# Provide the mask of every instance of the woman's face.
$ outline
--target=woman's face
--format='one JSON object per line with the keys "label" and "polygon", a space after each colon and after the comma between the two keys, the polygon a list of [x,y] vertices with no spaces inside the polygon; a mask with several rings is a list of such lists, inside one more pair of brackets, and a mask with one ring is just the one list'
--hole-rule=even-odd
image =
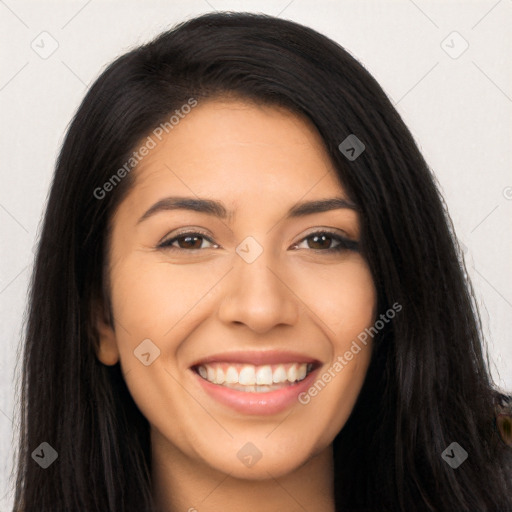
{"label": "woman's face", "polygon": [[349,353],[358,335],[374,323],[376,291],[366,262],[358,251],[359,218],[338,180],[318,133],[306,121],[284,110],[227,99],[201,102],[165,135],[134,169],[135,183],[114,216],[110,253],[111,296],[114,319],[114,330],[99,319],[100,346],[97,357],[105,364],[120,362],[126,383],[139,409],[150,423],[153,451],[243,478],[260,479],[287,474],[328,448],[349,417],[364,380],[371,354],[371,342]]}

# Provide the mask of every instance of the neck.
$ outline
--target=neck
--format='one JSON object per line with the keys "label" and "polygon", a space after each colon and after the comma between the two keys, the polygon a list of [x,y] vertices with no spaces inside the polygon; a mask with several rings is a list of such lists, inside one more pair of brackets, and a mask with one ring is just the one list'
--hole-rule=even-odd
{"label": "neck", "polygon": [[334,512],[333,471],[333,463],[332,446],[328,446],[325,450],[309,459],[301,466],[288,474],[275,478],[269,473],[269,479],[257,480],[239,479],[217,470],[196,459],[191,459],[152,430],[152,477],[154,498],[157,512],[174,512],[181,511],[196,512],[231,511],[258,512],[262,510],[262,497],[264,497],[264,509],[269,512],[293,511],[324,512]]}

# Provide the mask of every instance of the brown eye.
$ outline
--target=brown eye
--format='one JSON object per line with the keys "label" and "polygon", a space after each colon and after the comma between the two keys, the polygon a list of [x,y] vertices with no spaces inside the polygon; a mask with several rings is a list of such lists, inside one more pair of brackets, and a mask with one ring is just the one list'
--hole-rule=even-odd
{"label": "brown eye", "polygon": [[[169,239],[161,243],[158,247],[161,248],[175,250],[196,250],[208,248],[215,248],[219,246],[213,243],[208,237],[199,233],[185,233]],[[210,246],[204,247],[203,245],[205,242],[210,244]]]}
{"label": "brown eye", "polygon": [[176,239],[178,242],[178,246],[183,249],[197,249],[201,248],[203,237],[199,236],[193,236],[187,235],[185,236],[177,237]]}
{"label": "brown eye", "polygon": [[333,237],[328,234],[315,234],[307,238],[309,248],[314,249],[330,249],[333,241]]}
{"label": "brown eye", "polygon": [[310,249],[317,251],[328,253],[342,252],[349,250],[358,252],[359,248],[359,241],[351,240],[335,233],[320,231],[309,235],[293,246],[293,249]]}

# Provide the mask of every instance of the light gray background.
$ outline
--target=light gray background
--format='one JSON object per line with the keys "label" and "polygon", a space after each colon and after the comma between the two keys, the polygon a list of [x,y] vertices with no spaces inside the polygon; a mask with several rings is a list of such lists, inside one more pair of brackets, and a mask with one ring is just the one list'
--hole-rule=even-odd
{"label": "light gray background", "polygon": [[[0,407],[0,511],[8,511],[12,502],[9,480],[13,455],[15,362],[20,339],[27,287],[33,261],[33,248],[55,162],[67,126],[85,92],[107,63],[133,46],[144,42],[175,23],[206,11],[225,10],[263,12],[304,23],[339,42],[371,72],[395,104],[440,183],[460,240],[466,248],[466,262],[480,302],[495,382],[504,390],[512,391],[512,349],[510,327],[512,308],[512,236],[512,149],[512,58],[512,0],[448,1],[414,0],[386,1],[317,1],[298,0],[250,1],[212,0],[152,2],[90,0],[60,2],[0,0],[0,59],[0,109],[3,118],[0,143],[0,204],[1,248],[0,293],[2,353],[0,379],[1,396]],[[43,60],[30,45],[48,52],[52,43],[45,31],[58,43],[57,51]],[[463,40],[451,33],[456,30],[470,46],[457,58],[451,58],[462,49]]]}

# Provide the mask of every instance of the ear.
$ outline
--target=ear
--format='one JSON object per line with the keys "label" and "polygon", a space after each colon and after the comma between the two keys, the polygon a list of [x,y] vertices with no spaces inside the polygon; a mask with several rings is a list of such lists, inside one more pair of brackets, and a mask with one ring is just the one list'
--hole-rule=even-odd
{"label": "ear", "polygon": [[119,352],[118,350],[116,336],[113,324],[110,320],[111,317],[103,303],[104,302],[97,300],[93,308],[93,324],[95,327],[97,338],[97,342],[95,345],[96,354],[99,361],[108,366],[115,365],[119,360]]}

